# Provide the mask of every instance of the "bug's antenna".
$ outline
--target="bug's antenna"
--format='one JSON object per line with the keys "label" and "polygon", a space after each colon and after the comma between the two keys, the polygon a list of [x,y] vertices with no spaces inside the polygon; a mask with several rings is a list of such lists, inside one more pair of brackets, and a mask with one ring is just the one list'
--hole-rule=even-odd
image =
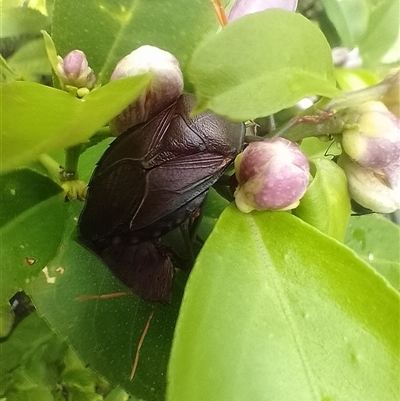
{"label": "bug's antenna", "polygon": [[228,24],[228,20],[225,11],[221,2],[221,0],[210,0],[214,8],[214,10],[216,14],[221,26],[223,27]]}

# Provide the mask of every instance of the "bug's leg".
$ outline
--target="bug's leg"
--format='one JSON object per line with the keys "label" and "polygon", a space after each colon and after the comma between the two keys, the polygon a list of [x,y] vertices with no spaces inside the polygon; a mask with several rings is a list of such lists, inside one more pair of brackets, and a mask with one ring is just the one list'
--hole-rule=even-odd
{"label": "bug's leg", "polygon": [[132,381],[135,375],[137,368],[137,367],[139,360],[139,354],[146,335],[148,331],[154,312],[154,309],[150,314],[145,325],[138,343],[137,346],[134,359],[131,370],[130,377],[129,376],[130,381]]}
{"label": "bug's leg", "polygon": [[190,259],[190,264],[192,265],[193,264],[195,259],[190,234],[190,219],[188,219],[180,225],[180,229],[185,245],[188,250],[189,257]]}
{"label": "bug's leg", "polygon": [[133,293],[132,291],[127,291],[129,292],[121,292],[108,294],[96,295],[86,295],[80,296],[75,298],[75,300],[80,301],[93,300],[104,299],[108,299],[120,297],[130,295],[134,294]]}
{"label": "bug's leg", "polygon": [[228,24],[228,20],[225,11],[221,2],[221,0],[210,0],[214,8],[214,10],[216,14],[221,26],[223,27]]}

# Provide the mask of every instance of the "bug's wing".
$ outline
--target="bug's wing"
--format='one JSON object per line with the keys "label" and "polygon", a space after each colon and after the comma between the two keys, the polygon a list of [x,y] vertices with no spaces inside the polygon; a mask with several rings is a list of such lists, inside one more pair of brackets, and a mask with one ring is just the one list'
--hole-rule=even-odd
{"label": "bug's wing", "polygon": [[114,232],[123,230],[124,225],[126,230],[129,229],[129,222],[140,207],[147,193],[147,183],[146,176],[139,162],[130,160],[124,160],[117,163],[109,169],[100,175],[95,176],[89,185],[88,197],[79,221],[79,233],[82,238],[88,242],[100,239]]}
{"label": "bug's wing", "polygon": [[[151,170],[148,174],[147,178],[148,182],[147,189],[149,196],[147,196],[131,223],[130,229],[133,231],[138,231],[148,226],[152,225],[154,230],[158,230],[157,222],[169,215],[174,216],[174,221],[171,221],[171,228],[175,227],[185,219],[199,206],[201,202],[191,202],[197,199],[203,199],[210,186],[217,181],[224,172],[230,161],[221,155],[203,152],[182,157],[166,162],[158,167]],[[175,214],[177,210],[181,210],[179,214]]]}
{"label": "bug's wing", "polygon": [[163,138],[168,129],[174,109],[172,106],[159,114],[149,122],[124,133],[115,139],[99,161],[90,181],[86,202],[78,224],[80,237],[85,241],[89,242],[129,230],[129,226],[147,196],[148,190],[148,180],[147,173],[142,164],[156,151],[160,152],[159,147],[162,146]]}
{"label": "bug's wing", "polygon": [[138,244],[114,244],[100,252],[102,258],[117,277],[126,285],[133,290],[135,294],[139,295],[142,299],[153,302],[170,302],[174,269],[169,253],[158,243],[149,241]]}

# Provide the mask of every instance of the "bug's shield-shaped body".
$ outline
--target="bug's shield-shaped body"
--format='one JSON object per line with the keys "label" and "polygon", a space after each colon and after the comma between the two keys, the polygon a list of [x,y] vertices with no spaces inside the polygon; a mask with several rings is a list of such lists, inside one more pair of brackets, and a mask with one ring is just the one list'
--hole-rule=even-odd
{"label": "bug's shield-shaped body", "polygon": [[191,95],[182,95],[169,107],[147,122],[129,130],[116,138],[101,158],[89,183],[87,201],[79,221],[79,236],[81,241],[99,254],[118,278],[145,300],[169,302],[173,275],[173,266],[168,252],[159,242],[159,237],[181,224],[200,206],[210,186],[218,180],[243,147],[244,133],[243,124],[231,122],[207,111],[196,116],[189,116],[196,99]]}

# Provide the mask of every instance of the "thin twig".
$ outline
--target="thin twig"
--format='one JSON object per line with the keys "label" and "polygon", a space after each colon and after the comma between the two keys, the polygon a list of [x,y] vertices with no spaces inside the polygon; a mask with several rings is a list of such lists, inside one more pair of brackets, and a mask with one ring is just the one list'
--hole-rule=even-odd
{"label": "thin twig", "polygon": [[210,0],[214,8],[216,14],[221,26],[223,27],[227,25],[228,24],[228,20],[225,11],[221,2],[221,0]]}

